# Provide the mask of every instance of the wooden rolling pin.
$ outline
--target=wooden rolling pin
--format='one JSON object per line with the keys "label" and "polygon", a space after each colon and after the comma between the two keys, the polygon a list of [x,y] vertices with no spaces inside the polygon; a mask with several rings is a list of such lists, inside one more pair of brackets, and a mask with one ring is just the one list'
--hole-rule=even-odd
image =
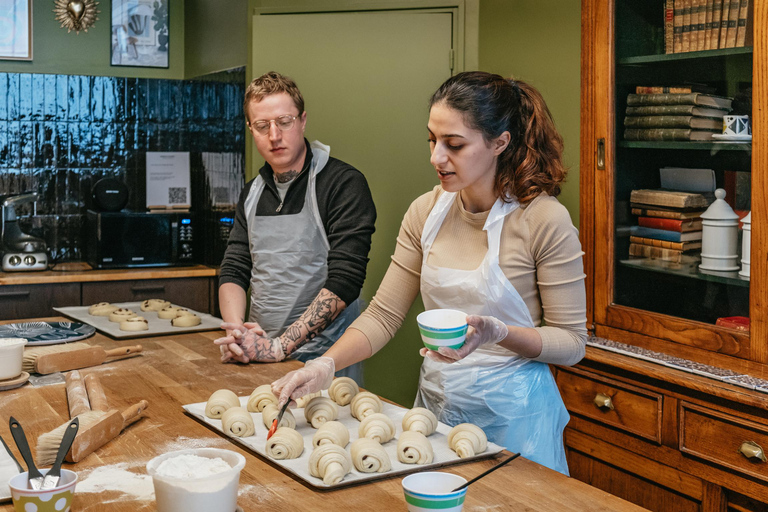
{"label": "wooden rolling pin", "polygon": [[126,347],[107,350],[99,346],[94,346],[87,348],[63,352],[41,355],[37,358],[36,365],[36,372],[40,374],[47,374],[89,367],[99,365],[103,363],[109,358],[110,362],[130,357],[139,353],[143,350],[141,345],[135,345]]}
{"label": "wooden rolling pin", "polygon": [[95,374],[89,373],[83,378],[91,410],[96,411],[109,411],[110,409],[105,393],[99,379]]}
{"label": "wooden rolling pin", "polygon": [[67,374],[65,378],[68,404],[71,419],[84,413],[92,411],[86,389],[85,384],[81,375],[78,371],[74,371]]}

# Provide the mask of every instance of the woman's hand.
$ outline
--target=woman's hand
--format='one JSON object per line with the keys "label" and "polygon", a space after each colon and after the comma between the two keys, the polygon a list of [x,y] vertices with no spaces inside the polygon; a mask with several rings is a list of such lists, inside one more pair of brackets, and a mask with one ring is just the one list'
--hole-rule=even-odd
{"label": "woman's hand", "polygon": [[284,376],[272,383],[272,391],[274,395],[278,397],[278,405],[282,406],[286,402],[290,400],[296,400],[301,397],[310,393],[314,393],[328,388],[333,381],[335,370],[335,363],[333,359],[329,357],[321,357],[306,362],[303,368],[289,372]]}
{"label": "woman's hand", "polygon": [[246,322],[242,325],[230,323],[223,323],[221,327],[230,333],[226,336],[213,341],[220,346],[222,363],[232,361],[246,363],[254,361],[259,362],[279,362],[286,358],[280,338],[268,338],[264,336],[264,332],[258,324]]}
{"label": "woman's hand", "polygon": [[451,363],[464,358],[482,345],[495,344],[504,340],[509,335],[509,330],[506,324],[494,317],[490,316],[468,315],[467,322],[469,326],[465,340],[464,345],[458,349],[453,349],[446,347],[440,347],[438,351],[433,351],[425,347],[420,350],[420,354],[438,362],[447,363]]}

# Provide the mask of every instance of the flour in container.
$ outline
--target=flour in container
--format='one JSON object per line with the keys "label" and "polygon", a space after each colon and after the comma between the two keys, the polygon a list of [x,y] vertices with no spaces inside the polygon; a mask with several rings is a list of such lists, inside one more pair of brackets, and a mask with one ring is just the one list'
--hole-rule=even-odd
{"label": "flour in container", "polygon": [[164,460],[157,468],[157,475],[162,477],[182,479],[190,479],[203,478],[230,470],[231,466],[225,461],[219,457],[213,458],[202,457],[192,454],[184,454]]}

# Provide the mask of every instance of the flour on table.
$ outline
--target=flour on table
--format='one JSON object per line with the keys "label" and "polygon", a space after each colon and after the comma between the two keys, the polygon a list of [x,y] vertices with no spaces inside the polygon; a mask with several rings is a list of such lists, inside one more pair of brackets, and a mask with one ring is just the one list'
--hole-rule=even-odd
{"label": "flour on table", "polygon": [[202,457],[192,454],[182,454],[165,460],[159,465],[156,472],[158,476],[181,479],[193,479],[206,477],[231,470],[231,466],[225,461],[219,457],[211,458]]}
{"label": "flour on table", "polygon": [[98,468],[89,473],[86,477],[79,481],[76,487],[77,493],[99,493],[107,491],[116,491],[128,495],[122,499],[145,501],[154,500],[154,490],[152,478],[145,474],[138,474],[126,470],[130,466],[126,463],[122,463]]}

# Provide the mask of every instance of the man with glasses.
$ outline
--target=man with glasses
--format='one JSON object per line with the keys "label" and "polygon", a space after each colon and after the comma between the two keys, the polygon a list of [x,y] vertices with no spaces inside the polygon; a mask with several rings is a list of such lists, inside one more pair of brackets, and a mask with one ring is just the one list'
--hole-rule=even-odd
{"label": "man with glasses", "polygon": [[[257,149],[266,162],[255,179],[245,185],[236,209],[235,220],[220,271],[219,290],[220,307],[227,336],[214,341],[220,346],[223,362],[276,362],[288,357],[304,361],[321,356],[361,312],[359,294],[364,280],[376,214],[371,194],[363,174],[348,164],[329,156],[330,148],[317,141],[310,143],[304,138],[307,116],[302,95],[293,80],[274,71],[253,80],[246,90],[244,102],[245,118]],[[362,375],[359,367],[343,373],[360,381]],[[245,320],[248,287],[251,291],[249,315]]]}

